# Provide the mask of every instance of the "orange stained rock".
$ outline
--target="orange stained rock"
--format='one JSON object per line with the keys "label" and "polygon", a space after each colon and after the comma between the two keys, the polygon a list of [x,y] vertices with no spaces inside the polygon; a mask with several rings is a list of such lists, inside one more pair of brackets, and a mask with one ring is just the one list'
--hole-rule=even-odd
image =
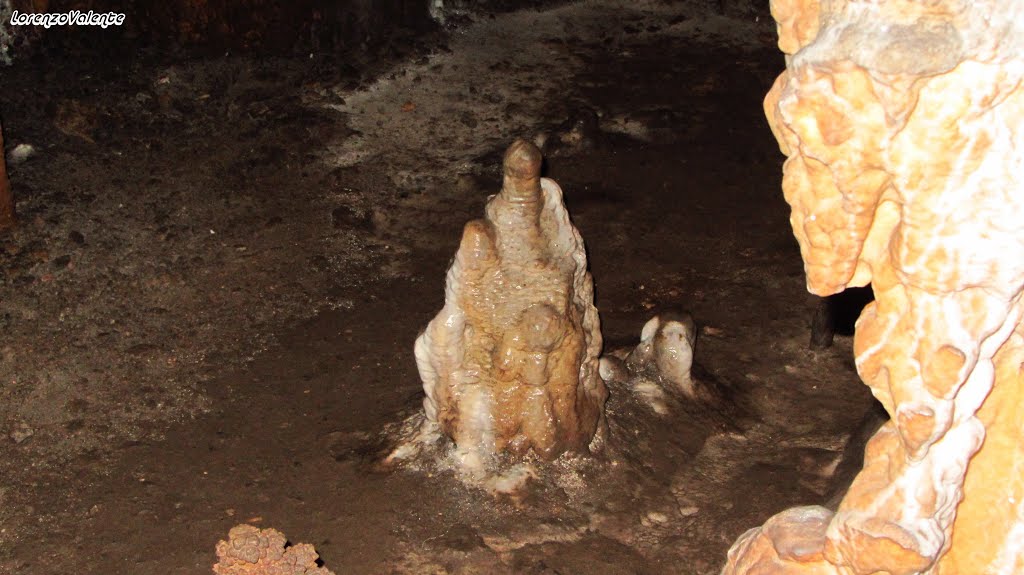
{"label": "orange stained rock", "polygon": [[218,562],[213,568],[215,575],[334,575],[331,571],[317,565],[318,556],[311,544],[288,545],[284,535],[273,529],[261,529],[245,524],[233,527],[230,531],[228,540],[219,542],[216,547]]}
{"label": "orange stained rock", "polygon": [[818,537],[821,524],[789,520],[786,511],[735,543],[723,573],[869,573],[967,575],[1024,573],[1024,463],[1021,370],[1024,366],[1021,294],[1024,286],[1024,195],[1019,173],[1024,163],[1024,4],[1013,0],[912,2],[908,0],[776,0],[772,4],[788,66],[764,101],[766,114],[786,159],[782,190],[792,209],[791,221],[804,258],[809,290],[824,295],[870,283],[877,298],[859,318],[854,343],[858,372],[892,417],[867,446],[864,468],[826,526],[822,557],[792,557],[779,568],[782,541]]}

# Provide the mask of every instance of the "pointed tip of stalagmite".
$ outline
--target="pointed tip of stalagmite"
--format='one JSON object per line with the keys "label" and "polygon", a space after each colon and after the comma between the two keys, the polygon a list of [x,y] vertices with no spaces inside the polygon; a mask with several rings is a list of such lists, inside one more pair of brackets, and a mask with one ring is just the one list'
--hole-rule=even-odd
{"label": "pointed tip of stalagmite", "polygon": [[509,177],[521,180],[539,179],[543,157],[539,148],[528,140],[518,139],[509,146],[504,156],[504,174]]}
{"label": "pointed tip of stalagmite", "polygon": [[541,151],[534,144],[522,139],[518,139],[509,146],[504,156],[504,181],[501,195],[508,201],[534,201],[540,197],[540,175],[543,158]]}
{"label": "pointed tip of stalagmite", "polygon": [[521,138],[512,143],[505,152],[505,179],[502,185],[502,197],[505,201],[515,204],[532,204],[541,200],[541,165],[544,161],[544,157],[539,147]]}

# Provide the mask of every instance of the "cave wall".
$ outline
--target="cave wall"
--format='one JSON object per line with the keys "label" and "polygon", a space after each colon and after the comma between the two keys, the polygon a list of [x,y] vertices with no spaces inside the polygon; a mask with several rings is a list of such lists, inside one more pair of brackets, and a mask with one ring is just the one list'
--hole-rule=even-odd
{"label": "cave wall", "polygon": [[1011,0],[961,1],[774,0],[771,5],[788,65],[765,99],[765,112],[785,156],[782,189],[792,209],[791,223],[802,250],[810,292],[826,295],[871,283],[876,297],[858,319],[854,344],[858,373],[891,417],[866,446],[864,466],[835,512],[815,506],[787,510],[741,536],[730,551],[724,573],[967,574],[1024,572],[1024,406],[1022,402],[1024,251],[1024,196],[1018,173],[1024,164],[1024,4]]}

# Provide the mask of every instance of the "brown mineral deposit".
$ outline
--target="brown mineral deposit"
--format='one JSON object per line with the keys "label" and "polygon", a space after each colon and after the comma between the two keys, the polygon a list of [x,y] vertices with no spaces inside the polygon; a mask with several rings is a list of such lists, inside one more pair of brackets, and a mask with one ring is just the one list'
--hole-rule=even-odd
{"label": "brown mineral deposit", "polygon": [[218,562],[212,569],[216,575],[334,575],[331,571],[316,564],[319,558],[312,545],[306,544],[287,545],[287,540],[282,533],[273,529],[261,529],[245,524],[236,526],[230,530],[228,540],[219,542],[216,547]]}
{"label": "brown mineral deposit", "polygon": [[[866,447],[864,466],[833,517],[818,509],[814,521],[795,520],[791,509],[744,535],[733,547],[723,573],[872,573],[1011,574],[1024,572],[1024,407],[1024,339],[1022,293],[1024,286],[1024,199],[1019,178],[1024,153],[1024,4],[1013,0],[963,1],[773,0],[772,7],[788,66],[765,99],[765,112],[786,156],[782,189],[792,208],[791,222],[803,254],[809,289],[820,296],[871,283],[876,297],[857,321],[855,350],[858,372],[892,417]],[[814,553],[788,553],[791,541],[813,541]]]}
{"label": "brown mineral deposit", "polygon": [[586,452],[601,428],[607,391],[597,371],[602,339],[583,242],[566,211],[558,184],[540,176],[542,155],[534,145],[519,139],[505,152],[503,190],[488,201],[484,219],[469,222],[446,279],[445,306],[416,341],[415,353],[426,396],[424,401],[427,423],[454,441],[459,462],[466,470],[486,469],[498,454],[524,455],[531,451],[546,460],[568,451]]}
{"label": "brown mineral deposit", "polygon": [[14,225],[15,221],[15,208],[13,195],[7,173],[5,158],[3,152],[4,149],[2,128],[0,128],[0,230],[8,228]]}

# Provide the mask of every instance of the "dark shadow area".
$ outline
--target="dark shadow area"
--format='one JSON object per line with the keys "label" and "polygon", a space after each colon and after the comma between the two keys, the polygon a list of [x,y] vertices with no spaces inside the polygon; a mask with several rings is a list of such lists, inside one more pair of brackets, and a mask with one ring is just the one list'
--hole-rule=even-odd
{"label": "dark shadow area", "polygon": [[888,422],[890,418],[882,405],[876,401],[872,405],[861,421],[851,434],[835,472],[826,492],[823,504],[832,510],[836,509],[852,483],[857,474],[861,471],[864,461],[864,451],[868,442],[881,426]]}
{"label": "dark shadow area", "polygon": [[854,334],[855,324],[865,306],[874,300],[873,290],[870,286],[848,288],[842,292],[824,298],[820,298],[811,323],[810,349],[822,349],[832,346],[834,335],[850,336]]}

